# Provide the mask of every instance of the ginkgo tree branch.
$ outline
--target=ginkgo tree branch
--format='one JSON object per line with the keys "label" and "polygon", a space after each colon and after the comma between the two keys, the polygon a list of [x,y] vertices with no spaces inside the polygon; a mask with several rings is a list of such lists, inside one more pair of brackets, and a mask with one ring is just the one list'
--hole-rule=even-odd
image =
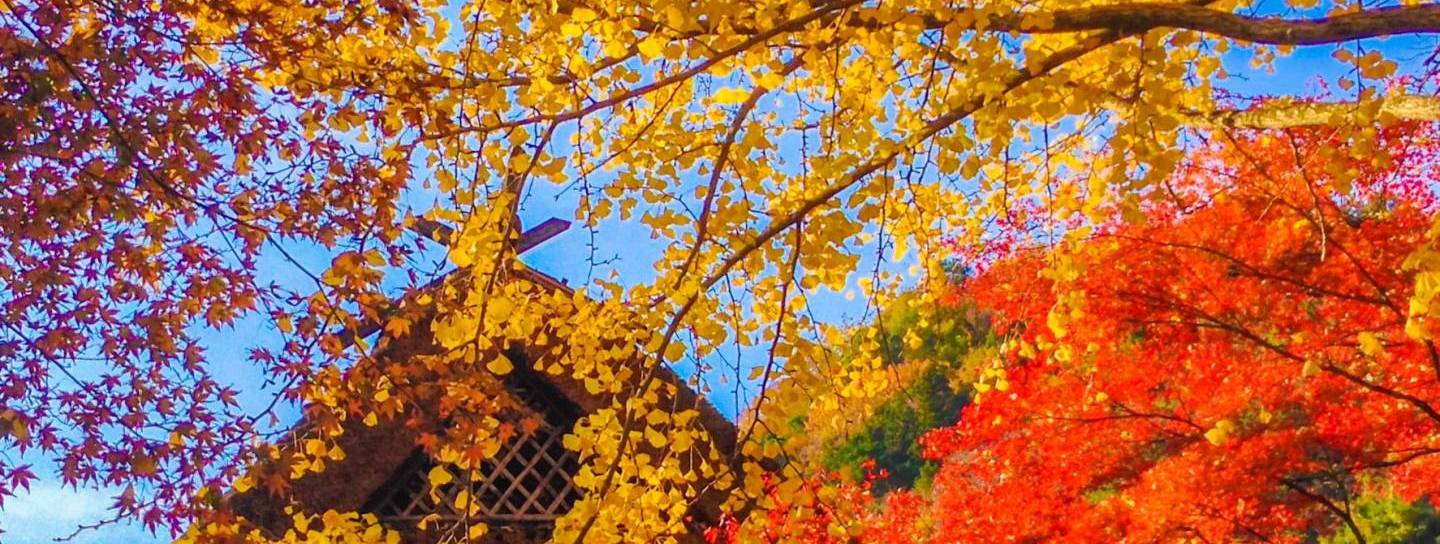
{"label": "ginkgo tree branch", "polygon": [[[1287,99],[1268,100],[1245,107],[1223,107],[1211,110],[1193,109],[1177,112],[1181,123],[1195,128],[1234,129],[1280,129],[1327,125],[1348,121],[1359,115],[1364,115],[1363,119],[1410,121],[1440,121],[1440,96],[1424,95],[1396,95],[1379,97],[1362,101],[1353,100],[1337,101],[1310,101]],[[1123,97],[1071,82],[1064,84],[1068,92],[1076,94],[1099,93],[1099,106],[1115,110],[1121,110],[1133,107],[1137,99],[1133,97]]]}
{"label": "ginkgo tree branch", "polygon": [[[1194,4],[1149,2],[1040,12],[994,14],[965,10],[943,18],[931,15],[920,16],[927,28],[941,28],[956,24],[964,28],[982,31],[1045,33],[1108,31],[1128,36],[1159,28],[1176,28],[1194,30],[1238,40],[1277,45],[1316,45],[1383,36],[1440,33],[1440,5],[1382,7],[1317,19],[1292,19],[1243,15]],[[572,111],[528,117],[465,131],[485,131],[529,125],[545,121],[569,121],[698,75],[723,60],[777,36],[859,3],[855,0],[846,0],[822,7],[804,16],[761,31],[739,23],[726,30],[751,37],[702,63],[643,86],[629,90]],[[1272,112],[1266,115],[1220,114],[1196,118],[1198,122],[1240,128],[1281,128],[1322,123],[1331,111],[1298,108]],[[1400,101],[1394,106],[1397,117],[1406,118],[1408,113],[1426,120],[1440,118],[1440,103],[1433,100]],[[896,23],[877,20],[872,12],[859,11],[845,18],[850,26],[878,28]],[[447,133],[430,137],[451,136]]]}
{"label": "ginkgo tree branch", "polygon": [[[834,200],[837,196],[898,160],[906,150],[917,143],[926,141],[966,119],[994,101],[994,96],[1002,96],[1030,82],[1045,76],[1062,66],[1090,52],[1119,41],[1128,35],[1118,33],[1105,33],[1079,44],[1054,53],[1037,64],[1033,70],[1018,69],[1002,80],[1002,84],[995,95],[977,94],[930,121],[920,130],[905,141],[895,143],[892,148],[854,169],[825,190],[805,200],[801,206],[778,219],[726,258],[700,282],[699,290],[691,294],[671,318],[656,353],[663,353],[673,340],[681,325],[699,299],[700,294],[728,276],[733,269],[756,251],[768,244],[779,234],[801,222],[817,209]],[[580,543],[598,518],[592,514],[581,528],[575,541]],[[615,474],[612,470],[599,488],[603,495],[611,485]],[[629,434],[622,436],[616,459],[627,450]],[[643,391],[654,378],[655,372],[649,372],[639,390]]]}
{"label": "ginkgo tree branch", "polygon": [[[993,101],[992,95],[979,94],[953,108],[944,114],[930,121],[907,142],[897,143],[887,152],[877,154],[876,158],[859,166],[825,190],[806,200],[799,208],[780,218],[722,262],[702,283],[702,288],[708,289],[728,274],[730,270],[756,250],[768,243],[787,228],[806,217],[817,208],[830,202],[842,193],[898,159],[906,149],[918,142],[926,141],[972,115]],[[1002,96],[1029,82],[1048,74],[1061,66],[1103,46],[1111,44],[1127,36],[1119,33],[1109,33],[1082,44],[1065,49],[1053,54],[1036,64],[1036,68],[1031,70],[1016,70],[1003,80],[995,96]]]}
{"label": "ginkgo tree branch", "polygon": [[[1195,114],[1186,118],[1188,124],[1199,127],[1213,128],[1266,129],[1279,129],[1330,124],[1336,121],[1365,112],[1366,104],[1352,101],[1342,102],[1300,102],[1264,104],[1251,108],[1224,110]],[[1373,111],[1382,119],[1387,118],[1412,121],[1440,121],[1440,96],[1396,96],[1378,99],[1378,109]]]}
{"label": "ginkgo tree branch", "polygon": [[[838,195],[892,164],[911,146],[929,139],[959,123],[993,102],[993,95],[978,94],[930,121],[920,130],[905,141],[894,143],[892,147],[851,171],[828,188],[808,199],[798,208],[778,219],[725,259],[701,281],[698,289],[688,297],[671,318],[654,353],[662,354],[674,340],[683,322],[700,298],[700,294],[728,276],[733,269],[756,251],[768,244],[778,235],[808,217],[810,213],[835,199]],[[1004,79],[996,94],[1004,95],[1090,52],[1125,38],[1123,34],[1108,33],[1057,52],[1042,60],[1031,70],[1017,69]],[[582,542],[598,518],[591,514],[580,528],[574,542]],[[612,465],[629,450],[629,433],[621,436]],[[616,473],[612,469],[596,490],[602,495],[611,488]],[[650,371],[641,381],[637,391],[643,391],[655,380],[656,372]],[[625,420],[631,419],[627,410]]]}
{"label": "ginkgo tree branch", "polygon": [[690,79],[704,73],[719,64],[775,37],[804,28],[809,23],[820,20],[834,12],[858,5],[862,0],[841,0],[832,4],[824,5],[806,14],[784,22],[755,35],[692,66],[644,85],[628,89],[580,108],[555,114],[539,114],[489,125],[430,135],[429,139],[450,137],[457,133],[487,132],[531,125],[542,122],[566,122],[578,119],[586,115],[614,107],[625,102]]}
{"label": "ginkgo tree branch", "polygon": [[[749,115],[758,104],[760,99],[771,90],[760,84],[753,89],[734,115],[715,158],[699,216],[696,221],[696,238],[685,260],[678,268],[687,274],[698,257],[702,247],[708,240],[708,226],[722,176],[726,169],[730,151]],[[778,74],[784,78],[803,66],[805,55],[798,54],[785,64]],[[677,279],[676,288],[686,275],[682,273]]]}
{"label": "ginkgo tree branch", "polygon": [[1276,45],[1320,45],[1374,37],[1413,34],[1440,33],[1440,5],[1396,6],[1369,9],[1322,18],[1306,19],[1290,19],[1279,17],[1256,17],[1208,7],[1175,3],[1145,2],[1079,8],[1044,12],[992,13],[961,11],[959,17],[924,17],[928,27],[944,27],[956,22],[970,22],[966,26],[977,30],[1028,33],[1051,33],[1105,30],[1134,34],[1160,28],[1187,29],[1249,42]]}
{"label": "ginkgo tree branch", "polygon": [[[1274,45],[1319,45],[1386,36],[1440,33],[1440,5],[1434,4],[1372,8],[1327,17],[1299,19],[1269,16],[1254,16],[1193,4],[1152,1],[1045,11],[997,13],[984,10],[962,9],[945,14],[892,12],[882,16],[875,10],[858,11],[844,20],[848,26],[876,30],[891,27],[908,19],[931,29],[954,26],[964,30],[1037,34],[1109,31],[1132,35],[1160,28],[1185,29],[1247,42]],[[750,35],[760,32],[760,28],[733,21],[725,21],[724,31]],[[691,37],[719,32],[718,24],[703,20],[696,23],[699,29],[678,36]],[[660,25],[650,22],[639,29],[654,32]]]}

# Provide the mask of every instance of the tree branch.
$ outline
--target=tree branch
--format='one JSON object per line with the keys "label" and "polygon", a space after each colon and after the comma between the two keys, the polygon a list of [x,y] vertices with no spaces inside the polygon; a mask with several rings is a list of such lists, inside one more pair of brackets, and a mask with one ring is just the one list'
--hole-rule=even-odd
{"label": "tree branch", "polygon": [[[1356,102],[1319,102],[1303,103],[1264,104],[1253,108],[1220,111],[1193,115],[1187,122],[1194,126],[1208,128],[1279,129],[1328,124],[1347,117],[1354,116],[1362,110],[1364,104]],[[1430,96],[1395,96],[1379,99],[1378,115],[1399,120],[1422,121],[1440,121],[1440,97]]]}
{"label": "tree branch", "polygon": [[1327,497],[1306,488],[1293,480],[1286,478],[1281,478],[1282,485],[1320,504],[1341,519],[1359,544],[1365,544],[1366,540],[1363,532],[1356,523],[1347,508],[1342,508]]}
{"label": "tree branch", "polygon": [[[1248,42],[1277,45],[1314,45],[1335,43],[1358,39],[1408,34],[1440,33],[1440,5],[1394,6],[1365,10],[1317,19],[1292,19],[1248,16],[1201,6],[1154,2],[1099,6],[1044,12],[989,14],[962,11],[959,18],[926,17],[926,26],[939,27],[968,19],[974,22],[964,26],[986,31],[1030,33],[1062,33],[1103,30],[1134,34],[1160,28],[1170,28],[1192,30]],[[882,23],[871,19],[866,26],[877,26]]]}
{"label": "tree branch", "polygon": [[[962,29],[984,32],[1013,32],[1026,34],[1069,33],[1101,30],[1133,35],[1160,28],[1191,30],[1247,42],[1275,45],[1318,45],[1385,36],[1440,33],[1440,5],[1390,6],[1320,18],[1300,19],[1250,16],[1193,4],[1154,1],[1047,11],[995,13],[972,9],[956,10],[942,17],[931,13],[912,13],[908,17],[918,16],[924,27],[934,29],[955,25]],[[876,30],[893,27],[902,17],[893,15],[880,20],[875,10],[864,10],[843,19],[846,26]],[[693,37],[721,32],[723,28],[716,21],[702,19],[696,22],[699,30],[678,34],[678,38]],[[722,31],[753,36],[763,30],[747,21],[727,21]],[[661,27],[657,22],[642,19],[639,30],[652,33]]]}

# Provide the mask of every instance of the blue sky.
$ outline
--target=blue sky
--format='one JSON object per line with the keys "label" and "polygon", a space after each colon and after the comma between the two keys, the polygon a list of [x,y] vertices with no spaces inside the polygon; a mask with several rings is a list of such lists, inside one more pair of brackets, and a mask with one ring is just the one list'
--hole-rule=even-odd
{"label": "blue sky", "polygon": [[[66,489],[55,477],[52,467],[33,455],[25,460],[35,463],[40,479],[30,491],[8,500],[0,514],[0,542],[20,544],[48,542],[70,533],[77,525],[103,519],[116,489]],[[1225,84],[1229,89],[1252,94],[1303,94],[1315,91],[1314,83],[1320,75],[1332,81],[1342,67],[1333,60],[1329,48],[1303,48],[1277,62],[1277,70],[1273,74],[1250,69],[1244,55],[1232,54],[1226,64],[1237,78]],[[270,398],[257,388],[260,378],[245,361],[244,350],[255,343],[275,342],[276,337],[259,317],[241,321],[233,330],[201,331],[213,360],[235,362],[215,365],[228,371],[223,378],[233,381],[243,393],[242,403],[253,407],[265,404]],[[642,226],[613,221],[603,226],[605,236],[595,239],[598,258],[620,257],[615,266],[628,281],[642,281],[652,276],[651,264],[660,247],[648,242],[648,231]],[[578,223],[567,232],[527,253],[523,259],[532,267],[577,285],[584,285],[591,236]],[[538,188],[527,202],[522,218],[530,226],[550,217],[572,218],[571,200],[555,197],[554,188]],[[132,524],[116,524],[82,534],[71,541],[80,544],[122,542],[146,543],[168,541]],[[842,320],[863,311],[863,301],[848,302],[836,294],[824,297],[828,317]],[[1387,51],[1405,55],[1431,46],[1433,39],[1403,38],[1371,43]],[[711,398],[724,413],[734,414],[738,398],[723,388]],[[285,263],[275,258],[264,264],[278,281],[297,282]],[[300,251],[301,259],[312,262],[312,269],[323,269],[330,259],[320,250]],[[410,200],[419,213],[428,205],[423,194]],[[293,422],[297,410],[289,408],[282,412],[282,418]]]}

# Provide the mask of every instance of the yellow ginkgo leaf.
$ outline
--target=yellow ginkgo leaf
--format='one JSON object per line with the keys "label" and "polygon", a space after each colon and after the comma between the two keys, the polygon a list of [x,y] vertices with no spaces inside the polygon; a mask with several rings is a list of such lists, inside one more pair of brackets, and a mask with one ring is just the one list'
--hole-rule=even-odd
{"label": "yellow ginkgo leaf", "polygon": [[442,486],[454,480],[454,476],[443,466],[436,466],[429,471],[427,479],[429,483],[432,487],[437,487]]}
{"label": "yellow ginkgo leaf", "polygon": [[1228,433],[1218,428],[1213,428],[1205,432],[1204,435],[1205,439],[1213,445],[1218,446],[1223,445],[1228,439]]}
{"label": "yellow ginkgo leaf", "polygon": [[235,492],[243,494],[254,487],[254,480],[248,476],[243,476],[243,477],[236,479],[233,485]]}
{"label": "yellow ginkgo leaf", "polygon": [[468,527],[468,535],[469,539],[474,540],[481,538],[488,532],[488,525],[481,523],[477,523]]}
{"label": "yellow ginkgo leaf", "polygon": [[498,354],[487,363],[486,368],[496,375],[504,375],[510,373],[514,367],[513,363],[506,356]]}
{"label": "yellow ginkgo leaf", "polygon": [[666,435],[652,427],[647,427],[645,430],[645,436],[650,445],[656,448],[663,448],[668,442]]}
{"label": "yellow ginkgo leaf", "polygon": [[637,45],[639,51],[645,58],[654,58],[662,55],[666,44],[664,40],[655,36],[651,36],[639,42]]}
{"label": "yellow ginkgo leaf", "polygon": [[670,362],[674,362],[678,361],[683,357],[685,350],[684,346],[679,343],[670,343],[665,350],[665,359]]}
{"label": "yellow ginkgo leaf", "polygon": [[1234,429],[1234,423],[1226,418],[1216,422],[1215,426],[1211,429],[1204,433],[1205,439],[1213,445],[1220,446],[1228,442]]}
{"label": "yellow ginkgo leaf", "polygon": [[1384,351],[1384,346],[1378,337],[1373,333],[1367,331],[1357,334],[1357,340],[1358,346],[1361,352],[1368,356],[1372,357],[1376,356]]}
{"label": "yellow ginkgo leaf", "polygon": [[751,92],[742,89],[730,87],[718,89],[713,96],[714,102],[719,105],[738,105],[745,101]]}

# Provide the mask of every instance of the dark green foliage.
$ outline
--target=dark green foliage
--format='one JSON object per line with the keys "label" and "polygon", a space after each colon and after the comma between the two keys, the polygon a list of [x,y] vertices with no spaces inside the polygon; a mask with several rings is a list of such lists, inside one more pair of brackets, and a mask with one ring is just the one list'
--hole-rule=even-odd
{"label": "dark green foliage", "polygon": [[926,432],[937,427],[955,424],[960,409],[967,400],[966,395],[953,391],[941,366],[933,363],[914,383],[878,408],[862,431],[827,451],[824,460],[826,467],[847,472],[857,480],[863,477],[861,466],[865,461],[873,459],[877,470],[883,469],[889,473],[889,478],[876,481],[875,488],[879,493],[898,488],[927,487],[931,476],[938,465],[922,458],[918,439]]}
{"label": "dark green foliage", "polygon": [[880,493],[899,488],[926,488],[937,465],[922,458],[918,439],[929,430],[956,423],[960,410],[968,400],[968,388],[962,386],[957,390],[955,377],[961,375],[964,361],[978,347],[994,345],[988,330],[988,321],[971,306],[935,308],[928,317],[928,326],[921,326],[922,315],[915,306],[912,294],[900,297],[881,317],[881,356],[888,365],[920,365],[923,369],[910,385],[880,405],[860,431],[845,440],[833,445],[824,452],[822,461],[829,469],[840,471],[858,480],[864,476],[862,466],[868,460],[875,460],[875,469],[887,471],[890,477],[876,481],[875,489]]}
{"label": "dark green foliage", "polygon": [[[1428,501],[1422,500],[1412,504],[1391,498],[1362,497],[1353,504],[1353,518],[1365,536],[1367,542],[1373,544],[1432,544],[1440,542],[1440,515]],[[1340,544],[1357,542],[1352,533],[1343,526],[1333,536],[1319,540],[1325,544]]]}

